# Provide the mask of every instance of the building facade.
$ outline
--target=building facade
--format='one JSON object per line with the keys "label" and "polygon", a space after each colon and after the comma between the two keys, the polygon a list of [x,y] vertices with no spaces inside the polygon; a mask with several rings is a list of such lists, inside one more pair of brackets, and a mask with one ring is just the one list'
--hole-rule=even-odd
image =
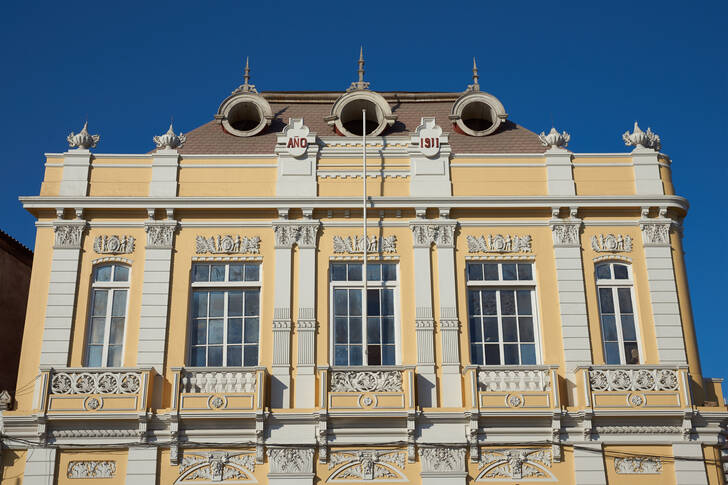
{"label": "building facade", "polygon": [[636,127],[623,135],[629,153],[575,153],[569,152],[567,132],[534,133],[512,122],[497,97],[480,90],[477,76],[463,93],[377,92],[368,87],[360,60],[359,80],[344,92],[258,92],[248,79],[223,101],[212,121],[182,136],[170,130],[154,139],[158,149],[146,154],[97,154],[98,135],[70,133],[68,152],[47,154],[40,195],[20,198],[37,220],[35,257],[15,408],[3,413],[2,484],[103,483],[150,484],[251,483],[285,484],[362,483],[456,484],[549,482],[569,484],[725,484],[721,456],[728,414],[718,381],[701,374],[683,257],[681,224],[689,204],[673,190],[670,159],[661,153],[659,136]]}

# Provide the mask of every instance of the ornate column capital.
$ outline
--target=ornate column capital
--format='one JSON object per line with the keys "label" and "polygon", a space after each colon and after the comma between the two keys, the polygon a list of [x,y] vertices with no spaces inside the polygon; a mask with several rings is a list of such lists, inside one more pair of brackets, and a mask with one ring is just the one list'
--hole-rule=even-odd
{"label": "ornate column capital", "polygon": [[440,473],[465,472],[465,448],[441,447],[419,447],[419,453],[422,464],[422,473]]}
{"label": "ornate column capital", "polygon": [[454,240],[455,230],[457,226],[457,221],[449,219],[434,219],[430,220],[415,220],[410,222],[410,228],[413,233],[413,241],[414,247],[425,247],[429,248],[433,243],[439,248],[454,248],[455,241]]}
{"label": "ornate column capital", "polygon": [[57,220],[53,222],[53,228],[55,235],[54,249],[80,249],[82,240],[83,233],[87,227],[87,221],[79,218],[74,220]]}
{"label": "ornate column capital", "polygon": [[670,230],[673,225],[677,225],[671,218],[661,217],[650,219],[643,217],[640,221],[640,228],[642,233],[643,243],[644,246],[659,247],[670,247]]}
{"label": "ornate column capital", "polygon": [[272,222],[275,238],[275,249],[291,249],[295,243],[300,248],[315,248],[317,243],[317,236],[320,225],[320,221],[316,220],[302,220],[290,221],[281,220]]}
{"label": "ornate column capital", "polygon": [[171,219],[167,219],[165,220],[151,220],[145,221],[144,225],[147,236],[147,243],[146,248],[161,249],[172,249],[173,245],[173,240],[174,234],[178,227],[178,221]]}
{"label": "ornate column capital", "polygon": [[308,474],[313,472],[313,458],[314,452],[313,448],[268,448],[266,452],[268,456],[270,465],[270,474]]}
{"label": "ornate column capital", "polygon": [[552,218],[549,222],[552,231],[554,246],[557,247],[580,247],[580,231],[583,223],[581,219],[575,217],[571,217],[567,219]]}

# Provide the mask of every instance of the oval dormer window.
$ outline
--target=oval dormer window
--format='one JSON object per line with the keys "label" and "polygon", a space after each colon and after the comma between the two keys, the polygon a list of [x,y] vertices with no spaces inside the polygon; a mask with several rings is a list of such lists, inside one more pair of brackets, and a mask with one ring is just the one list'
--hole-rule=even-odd
{"label": "oval dormer window", "polygon": [[243,137],[248,137],[253,136],[261,132],[265,127],[270,125],[273,117],[272,111],[267,101],[260,95],[253,93],[245,93],[231,96],[223,102],[218,111],[217,118],[221,120],[222,125],[227,132],[233,135]]}
{"label": "oval dormer window", "polygon": [[498,99],[487,93],[477,91],[473,92],[471,91],[460,97],[455,103],[452,108],[450,118],[461,132],[473,136],[484,136],[495,132],[503,121],[508,117],[503,106]]}
{"label": "oval dormer window", "polygon": [[[378,136],[397,119],[392,113],[390,106],[382,96],[375,92],[363,90],[357,90],[343,95],[337,100],[332,108],[331,115],[326,118],[327,122],[335,127],[336,131],[343,136],[362,136],[365,127],[367,136]],[[362,117],[362,110],[366,110],[366,119],[364,124]]]}

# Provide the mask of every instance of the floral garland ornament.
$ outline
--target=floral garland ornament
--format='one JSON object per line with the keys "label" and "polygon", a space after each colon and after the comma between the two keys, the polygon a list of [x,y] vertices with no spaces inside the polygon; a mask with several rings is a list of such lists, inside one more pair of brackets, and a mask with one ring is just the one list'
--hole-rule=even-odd
{"label": "floral garland ornament", "polygon": [[220,451],[213,451],[205,453],[186,453],[179,465],[179,475],[175,483],[196,483],[200,480],[215,482],[234,480],[238,483],[256,482],[253,473],[255,469],[255,457],[251,454]]}
{"label": "floral garland ornament", "polygon": [[511,479],[532,479],[540,481],[557,481],[549,469],[552,465],[552,450],[544,449],[512,448],[510,449],[492,449],[482,450],[478,468],[483,470],[474,481],[499,481]]}
{"label": "floral garland ornament", "polygon": [[367,481],[407,481],[403,472],[406,461],[406,452],[395,450],[342,450],[331,454],[328,466],[329,470],[339,468],[325,481],[330,482],[346,482],[362,480]]}

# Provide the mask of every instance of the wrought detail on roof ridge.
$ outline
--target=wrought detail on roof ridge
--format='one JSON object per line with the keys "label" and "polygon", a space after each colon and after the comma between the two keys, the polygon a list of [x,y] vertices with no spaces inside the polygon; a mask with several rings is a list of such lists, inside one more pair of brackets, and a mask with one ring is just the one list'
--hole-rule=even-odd
{"label": "wrought detail on roof ridge", "polygon": [[358,62],[358,82],[352,82],[350,86],[347,90],[347,92],[355,90],[365,90],[369,88],[369,82],[364,82],[364,72],[365,74],[364,65],[365,63],[363,55],[363,46],[360,46],[360,56]]}
{"label": "wrought detail on roof ridge", "polygon": [[158,149],[176,149],[182,147],[186,141],[186,137],[181,131],[179,135],[174,134],[173,122],[171,122],[168,130],[165,134],[153,137],[153,140],[156,145]]}
{"label": "wrought detail on roof ridge", "polygon": [[565,148],[570,140],[570,134],[564,131],[563,130],[560,134],[553,126],[548,134],[546,134],[542,131],[539,136],[542,145],[546,146],[550,148]]}
{"label": "wrought detail on roof ridge", "polygon": [[88,122],[86,121],[82,129],[78,134],[74,134],[74,132],[72,132],[68,135],[67,140],[71,148],[75,148],[88,150],[90,148],[95,148],[97,144],[100,139],[100,135],[96,134],[91,136],[88,131],[87,126]]}
{"label": "wrought detail on roof ridge", "polygon": [[250,57],[246,56],[246,62],[244,70],[244,76],[243,74],[244,83],[234,90],[231,94],[246,93],[258,93],[254,85],[249,83],[250,77],[249,58]]}
{"label": "wrought detail on roof ridge", "polygon": [[646,131],[642,131],[638,125],[637,121],[635,120],[633,132],[626,131],[622,136],[622,138],[627,146],[631,146],[654,149],[658,152],[661,148],[661,141],[659,136],[653,132],[649,126]]}

